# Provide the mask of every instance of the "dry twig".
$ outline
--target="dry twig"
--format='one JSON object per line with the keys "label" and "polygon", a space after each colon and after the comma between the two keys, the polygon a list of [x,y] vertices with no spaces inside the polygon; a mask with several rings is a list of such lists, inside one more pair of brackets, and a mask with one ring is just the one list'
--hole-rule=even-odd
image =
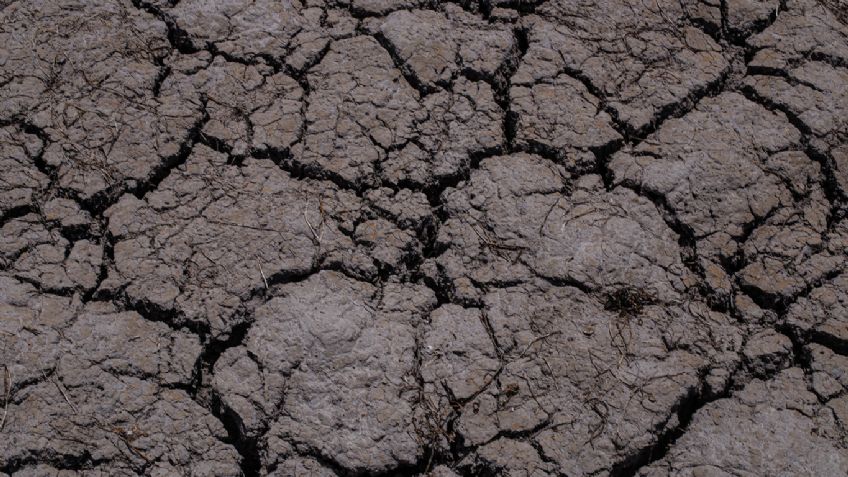
{"label": "dry twig", "polygon": [[269,287],[267,278],[263,271],[261,263],[258,263],[259,267],[259,270],[264,283],[264,284],[266,291]]}
{"label": "dry twig", "polygon": [[519,356],[519,358],[524,357],[533,345],[538,342],[559,334],[561,334],[561,331],[555,331],[550,333],[540,336],[534,339],[529,343],[526,346]]}
{"label": "dry twig", "polygon": [[63,387],[58,381],[51,376],[49,377],[42,371],[42,375],[46,380],[50,380],[56,387],[58,389],[65,400],[75,413],[79,413],[78,409],[73,403],[70,399]]}
{"label": "dry twig", "polygon": [[324,217],[324,213],[323,204],[319,203],[319,210],[321,214],[321,221],[318,226],[318,230],[313,226],[308,217],[309,200],[308,199],[303,211],[304,218],[318,245],[320,245],[322,241],[323,233]]}
{"label": "dry twig", "polygon": [[4,374],[3,378],[4,390],[3,397],[4,395],[4,406],[3,415],[0,419],[0,431],[2,431],[4,427],[8,413],[8,407],[11,396],[12,381],[12,377],[8,367],[4,365]]}

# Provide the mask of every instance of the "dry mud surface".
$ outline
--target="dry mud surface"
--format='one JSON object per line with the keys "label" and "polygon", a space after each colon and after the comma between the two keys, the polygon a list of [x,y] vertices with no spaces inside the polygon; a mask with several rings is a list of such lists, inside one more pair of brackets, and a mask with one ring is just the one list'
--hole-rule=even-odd
{"label": "dry mud surface", "polygon": [[848,473],[848,5],[840,0],[435,0],[0,0],[0,477],[141,475],[230,476],[842,476]]}

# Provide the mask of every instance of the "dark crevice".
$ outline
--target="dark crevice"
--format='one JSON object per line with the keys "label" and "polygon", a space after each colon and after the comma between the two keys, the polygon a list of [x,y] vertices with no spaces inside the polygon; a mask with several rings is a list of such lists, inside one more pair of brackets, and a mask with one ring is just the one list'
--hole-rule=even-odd
{"label": "dark crevice", "polygon": [[154,167],[145,180],[136,182],[127,180],[113,184],[89,197],[82,197],[72,191],[65,190],[59,191],[59,196],[65,197],[75,201],[94,218],[101,218],[106,210],[117,202],[124,193],[130,193],[141,199],[149,192],[156,189],[161,183],[172,171],[186,162],[194,147],[200,141],[201,131],[209,117],[205,107],[206,103],[203,97],[203,114],[191,128],[177,153],[169,157],[164,158]]}
{"label": "dark crevice", "polygon": [[45,130],[31,123],[27,120],[19,117],[15,117],[8,120],[4,120],[0,121],[0,128],[5,127],[15,127],[26,134],[32,135],[37,137],[41,144],[39,151],[36,155],[29,157],[36,169],[49,178],[50,184],[49,188],[52,188],[56,181],[57,177],[57,172],[56,168],[48,164],[43,157],[44,152],[51,143],[53,142]]}
{"label": "dark crevice", "polygon": [[7,210],[0,216],[0,228],[2,228],[6,223],[14,220],[19,219],[33,213],[38,213],[38,209],[30,203],[25,205],[17,206]]}
{"label": "dark crevice", "polygon": [[610,477],[635,477],[641,469],[664,458],[680,437],[685,434],[695,414],[705,406],[714,401],[730,396],[731,390],[729,386],[722,390],[715,391],[710,389],[704,382],[706,371],[701,374],[701,385],[690,388],[686,394],[676,403],[667,419],[656,427],[653,434],[657,436],[655,442],[635,452],[614,464],[609,473]]}
{"label": "dark crevice", "polygon": [[[414,462],[402,463],[398,466],[380,471],[375,471],[362,468],[349,468],[345,467],[332,458],[328,456],[320,450],[303,443],[293,443],[295,450],[297,456],[313,460],[339,477],[407,477],[422,476],[435,465],[443,462],[430,457],[432,454],[425,452]],[[272,468],[267,470],[276,470]]]}
{"label": "dark crevice", "polygon": [[826,53],[817,51],[814,51],[809,53],[810,60],[825,63],[835,68],[839,68],[848,69],[848,60],[838,57],[833,56]]}
{"label": "dark crevice", "polygon": [[612,159],[613,155],[620,151],[626,143],[620,139],[607,142],[605,145],[590,149],[595,157],[595,169],[591,171],[601,177],[605,187],[608,190],[612,190],[614,181],[614,173],[609,169],[609,164]]}
{"label": "dark crevice", "polygon": [[[469,455],[478,448],[504,438],[509,439],[529,442],[535,447],[533,437],[547,428],[551,425],[550,419],[548,418],[529,429],[517,431],[511,430],[501,430],[493,437],[485,442],[473,447],[464,450],[465,455]],[[463,462],[457,469],[462,476],[489,476],[494,477],[503,475],[504,470],[487,461],[482,460],[479,456],[475,456],[474,460],[467,463]],[[556,467],[559,467],[556,462],[549,462]],[[536,449],[542,459],[542,454],[537,447]]]}
{"label": "dark crevice", "polygon": [[316,268],[300,273],[279,272],[266,277],[267,287],[263,286],[254,290],[248,298],[244,300],[238,311],[231,317],[230,321],[236,323],[228,333],[219,337],[211,337],[207,334],[201,334],[203,349],[195,364],[188,392],[196,402],[206,409],[223,424],[227,436],[224,442],[233,446],[240,455],[240,466],[244,477],[255,477],[261,475],[260,436],[264,435],[270,422],[266,423],[264,428],[256,432],[247,432],[240,415],[225,404],[222,398],[211,386],[207,379],[214,374],[215,365],[223,354],[230,349],[244,345],[254,321],[253,315],[255,310],[269,299],[273,288],[282,285],[304,281],[320,270]]}
{"label": "dark crevice", "polygon": [[257,477],[261,475],[261,456],[259,448],[259,438],[245,434],[240,416],[224,404],[216,393],[209,393],[208,398],[204,399],[206,408],[222,423],[227,434],[227,438],[225,442],[232,445],[241,457],[240,466],[243,477]]}
{"label": "dark crevice", "polygon": [[197,142],[218,153],[220,153],[228,156],[228,164],[241,165],[247,156],[234,154],[231,146],[226,141],[210,135],[208,134],[202,133],[198,138]]}
{"label": "dark crevice", "polygon": [[717,78],[702,87],[693,89],[686,97],[660,108],[653,116],[650,122],[637,130],[620,120],[614,110],[610,108],[607,112],[617,124],[619,131],[632,146],[636,146],[643,140],[658,130],[668,120],[681,117],[695,108],[702,99],[716,96],[724,91],[726,83],[730,76],[731,68],[728,68]]}
{"label": "dark crevice", "polygon": [[241,319],[232,329],[229,333],[222,338],[212,339],[205,344],[201,353],[195,365],[191,382],[192,396],[197,397],[203,387],[209,384],[204,382],[204,376],[211,375],[215,365],[222,354],[229,349],[242,345],[253,323],[252,320],[245,319]]}
{"label": "dark crevice", "polygon": [[[646,447],[618,462],[610,472],[610,477],[635,477],[643,468],[663,459],[675,445],[678,439],[687,432],[695,414],[709,404],[719,400],[732,398],[735,392],[744,388],[754,379],[769,381],[786,369],[793,367],[799,367],[809,374],[811,357],[805,345],[811,340],[799,335],[796,329],[781,324],[776,330],[790,338],[793,346],[790,358],[767,367],[762,374],[753,373],[750,365],[745,358],[741,356],[722,389],[712,389],[705,379],[709,369],[702,370],[700,374],[700,386],[691,388],[672,411],[672,415],[653,432],[658,437],[654,444]],[[740,349],[745,347],[751,334],[745,336]],[[673,422],[674,426],[668,426]]]}
{"label": "dark crevice", "polygon": [[734,275],[745,267],[751,263],[746,258],[745,250],[743,246],[748,240],[758,229],[766,224],[771,217],[781,211],[781,207],[776,207],[768,212],[765,216],[757,217],[752,221],[742,225],[742,233],[738,236],[733,238],[736,243],[741,245],[732,256],[720,257],[722,268],[730,275]]}
{"label": "dark crevice", "polygon": [[[845,3],[839,0],[815,0],[819,5],[826,9],[840,22],[848,28],[848,7],[846,7]],[[786,0],[781,0],[782,5]]]}
{"label": "dark crevice", "polygon": [[729,8],[726,0],[720,0],[720,6],[719,6],[721,18],[720,19],[720,26],[721,34],[728,38],[729,28]]}
{"label": "dark crevice", "polygon": [[222,57],[226,62],[237,63],[246,66],[270,67],[273,72],[277,73],[283,70],[284,66],[279,59],[267,54],[258,53],[252,54],[245,57],[234,55],[226,51],[222,50],[214,43],[209,42],[205,45],[204,50],[208,51],[213,57]]}
{"label": "dark crevice", "polygon": [[[339,2],[338,6],[345,7],[353,18],[360,20],[385,17],[396,11],[405,10],[410,10],[414,7],[406,7],[400,4],[394,5],[383,4],[384,11],[376,12],[364,9],[356,5],[355,2],[347,1],[343,2]],[[439,0],[417,0],[414,8],[438,10]]]}
{"label": "dark crevice", "polygon": [[721,18],[720,33],[721,37],[731,44],[737,46],[746,48],[748,38],[762,32],[772,25],[776,20],[780,13],[786,10],[785,0],[780,0],[777,12],[772,10],[767,18],[756,20],[747,25],[737,28],[730,25],[730,17],[729,6],[726,0],[721,0],[720,6]]}
{"label": "dark crevice", "polygon": [[203,129],[209,119],[209,115],[206,106],[207,100],[205,96],[201,98],[201,106],[202,114],[189,131],[187,137],[176,154],[163,160],[161,164],[153,170],[146,181],[141,182],[138,186],[127,191],[139,198],[143,198],[146,194],[158,188],[161,183],[168,177],[173,170],[185,164],[193,150],[195,145],[200,141]]}
{"label": "dark crevice", "polygon": [[828,272],[821,277],[806,284],[804,288],[790,295],[774,294],[768,293],[752,286],[740,285],[740,289],[760,307],[774,312],[779,316],[784,316],[790,307],[799,299],[807,296],[816,288],[827,282],[832,280],[842,274],[842,270],[839,269]]}
{"label": "dark crevice", "polygon": [[[608,188],[611,186],[612,175],[606,166],[610,158],[624,147],[634,148],[650,135],[655,133],[665,122],[671,119],[680,118],[691,111],[705,98],[717,96],[726,90],[733,71],[731,67],[722,72],[719,77],[702,87],[696,88],[689,92],[684,98],[666,105],[655,112],[649,123],[637,129],[621,119],[615,109],[610,105],[608,96],[588,77],[580,70],[567,66],[562,66],[559,73],[567,76],[580,82],[592,96],[598,99],[600,103],[599,110],[609,114],[611,121],[611,125],[623,139],[610,142],[592,150],[596,157],[596,170],[591,172],[601,174]],[[549,147],[539,144],[527,145],[531,151],[544,157],[559,158],[562,154]]]}
{"label": "dark crevice", "polygon": [[160,94],[162,85],[167,79],[170,75],[172,71],[171,67],[165,64],[163,58],[156,58],[156,64],[159,68],[159,70],[153,84],[152,91],[154,97],[158,98]]}
{"label": "dark crevice", "polygon": [[77,455],[57,453],[53,451],[41,452],[28,455],[24,457],[16,457],[7,461],[0,469],[0,473],[4,474],[13,475],[24,470],[29,467],[33,467],[46,465],[60,471],[64,470],[80,472],[94,469],[101,464],[110,462],[104,459],[94,459],[88,450],[83,450],[81,454]]}
{"label": "dark crevice", "polygon": [[725,36],[723,26],[723,19],[718,25],[711,21],[704,19],[687,16],[687,20],[691,25],[700,30],[712,38],[715,42],[720,44]]}
{"label": "dark crevice", "polygon": [[[311,87],[309,83],[308,74],[309,70],[320,63],[329,52],[334,41],[336,41],[341,38],[338,38],[331,41],[328,41],[324,47],[299,70],[296,70],[286,65],[285,70],[289,76],[296,80],[304,92],[304,97],[308,98],[311,93]],[[305,109],[307,102],[305,99],[304,104]]]}
{"label": "dark crevice", "polygon": [[[678,243],[683,251],[694,251],[697,245],[697,236],[691,226],[681,221],[665,196],[655,191],[643,188],[641,185],[632,183],[629,181],[625,181],[617,185],[631,190],[638,195],[649,200],[654,204],[661,216],[672,231],[678,235]],[[690,261],[691,257],[684,257],[684,262]]]}
{"label": "dark crevice", "polygon": [[21,274],[15,274],[15,279],[33,286],[40,293],[44,293],[59,296],[68,297],[72,297],[79,291],[77,287],[71,287],[57,288],[45,286],[42,283],[39,279],[20,275]]}
{"label": "dark crevice", "polygon": [[191,54],[196,53],[201,50],[193,45],[187,32],[181,28],[179,26],[174,18],[157,6],[143,0],[132,0],[132,4],[138,9],[142,10],[152,15],[164,23],[167,28],[167,38],[172,48],[182,54]]}
{"label": "dark crevice", "polygon": [[[521,152],[530,153],[564,166],[572,173],[578,176],[594,173],[600,175],[609,190],[611,187],[612,175],[605,168],[612,155],[620,149],[624,143],[621,139],[612,140],[603,145],[581,151],[557,148],[536,140],[525,139],[519,144],[514,144],[511,148],[512,152]],[[590,154],[594,157],[594,161],[588,161],[584,164],[569,164],[569,160],[575,154],[582,154],[580,152]]]}
{"label": "dark crevice", "polygon": [[[531,15],[535,13],[536,9],[548,0],[509,0],[500,2],[497,4],[497,8],[502,8],[516,11],[520,16]],[[492,11],[495,7],[495,4],[490,0],[480,0],[481,9],[486,17],[490,16]]]}
{"label": "dark crevice", "polygon": [[[807,375],[811,374],[812,358],[811,354],[807,345],[815,341],[812,333],[806,332],[788,324],[779,324],[776,328],[777,331],[789,338],[792,344],[791,357],[791,361],[788,365],[798,367],[804,370]],[[770,375],[760,378],[764,380],[769,379],[778,372],[776,371]]]}
{"label": "dark crevice", "polygon": [[[801,132],[802,136],[801,145],[804,153],[811,159],[817,162],[820,166],[824,179],[821,183],[822,188],[828,201],[831,205],[831,209],[827,219],[828,223],[827,229],[831,230],[832,226],[845,217],[844,207],[848,202],[848,197],[839,185],[836,172],[838,168],[829,151],[822,151],[816,143],[817,138],[809,127],[788,107],[770,100],[762,96],[752,86],[745,86],[740,90],[748,99],[774,112],[782,113],[793,126]],[[749,68],[749,72],[753,70],[768,75],[776,75],[786,78],[790,82],[787,74],[782,71],[765,70],[761,68]]]}
{"label": "dark crevice", "polygon": [[834,335],[830,333],[826,333],[819,330],[814,330],[810,336],[810,342],[824,346],[836,353],[843,356],[848,356],[848,340],[844,339],[843,337]]}
{"label": "dark crevice", "polygon": [[[273,287],[306,279],[321,269],[319,258],[315,267],[303,273],[277,273],[267,277],[267,283],[253,290],[233,320],[235,324],[227,334],[213,338],[208,323],[188,320],[179,312],[146,301],[132,300],[123,292],[93,292],[83,299],[109,299],[151,321],[163,322],[175,329],[185,329],[199,336],[203,344],[190,384],[184,389],[224,424],[227,440],[240,453],[242,471],[245,476],[259,476],[262,471],[260,438],[246,431],[239,415],[227,406],[207,381],[220,357],[228,350],[243,345],[253,324],[252,311],[256,305],[268,299]],[[433,217],[419,231],[422,251],[410,250],[400,267],[381,268],[376,279],[386,281],[407,271],[411,278],[423,282],[436,293],[439,304],[453,302],[452,286],[446,277],[425,278],[420,269],[424,259],[437,256],[443,251],[436,240],[439,225],[448,219],[443,202],[443,192],[468,180],[484,159],[505,151],[497,148],[473,154],[458,173],[438,178],[430,185],[399,184],[412,190],[424,192],[433,210]],[[656,442],[628,456],[613,466],[609,475],[618,476],[635,475],[644,466],[663,458],[686,431],[695,413],[713,400],[730,396],[730,387],[715,392],[703,384],[690,390],[673,408],[670,418],[655,429]],[[454,436],[445,450],[434,444],[425,445],[421,456],[415,461],[379,472],[346,468],[320,450],[295,443],[297,454],[312,459],[341,476],[360,476],[419,475],[439,464],[455,465],[479,446],[467,447],[454,428],[466,401],[449,396],[454,412],[447,420],[446,431]],[[201,134],[208,119],[204,97],[203,116],[193,127],[178,153],[164,160],[144,182],[127,190],[140,198],[159,187],[172,171],[187,161],[195,145],[199,143],[228,155],[234,163],[241,163],[247,156],[234,156],[226,142]],[[515,48],[491,79],[497,104],[505,111],[503,128],[507,152],[514,152],[517,118],[510,105],[511,79],[528,48],[527,30],[520,28],[514,30]],[[319,166],[299,161],[287,148],[249,152],[250,157],[271,160],[292,177],[328,181],[361,197],[380,181],[370,177],[361,182],[352,182]],[[656,131],[667,119],[685,115],[704,97],[716,95],[725,89],[727,74],[717,80],[657,112],[651,124],[636,130],[621,122],[609,107],[602,108],[612,115],[616,128],[631,146]],[[629,184],[623,184],[653,202],[671,228],[677,233],[685,265],[702,277],[696,258],[696,237],[691,228],[679,221],[665,197]],[[101,464],[86,453],[81,456],[39,456],[7,462],[0,471],[11,474],[31,464],[48,463],[59,469],[86,470]],[[201,51],[168,13],[143,0],[132,0],[135,6],[157,17],[167,25],[169,41],[175,51],[187,54]],[[421,82],[382,33],[375,36],[408,82],[423,97],[438,89]],[[75,199],[96,218],[103,223],[103,212],[126,192],[127,186],[119,184],[89,199]],[[592,171],[601,175],[608,189],[614,188],[614,177],[607,166],[610,157],[624,146],[625,141],[615,141],[592,151],[598,167]],[[654,300],[627,292],[622,295],[608,295],[606,308],[621,313],[636,313]],[[302,71],[293,71],[276,58],[256,56],[277,70],[292,75],[309,94],[306,71],[322,59],[330,47],[330,42]],[[848,343],[829,335],[813,332],[805,341],[819,342],[843,354],[848,350]],[[834,204],[839,194],[829,159],[820,154],[816,158],[825,165],[828,196]],[[527,431],[501,431],[493,438],[529,439],[551,423],[546,421]],[[113,239],[107,235],[104,239],[104,263],[98,279],[100,284],[114,260]],[[539,277],[553,285],[574,287],[596,296],[598,291],[577,280]],[[534,142],[525,149],[560,163],[565,158],[556,150]],[[514,0],[498,7],[514,9],[523,14],[533,13],[541,2]],[[500,470],[483,463],[459,469],[465,475],[499,475]],[[755,301],[784,314],[789,306],[746,289],[755,296]],[[589,91],[603,102],[604,95],[581,72],[568,70],[567,74],[581,81]],[[7,211],[0,220],[0,224],[36,211],[30,206],[21,206]],[[155,96],[170,73],[170,68],[160,59],[157,63],[160,69],[153,86]],[[487,18],[494,7],[490,1],[481,0],[467,5]],[[805,362],[802,342],[796,337],[795,363]],[[722,33],[728,35],[726,2],[722,0]],[[211,44],[204,48],[231,61],[246,61],[230,58]],[[484,322],[501,359],[501,351],[484,314]],[[351,6],[351,13],[359,19],[370,15]],[[416,362],[421,366],[420,343],[416,338]],[[42,162],[40,169],[53,177],[56,173]],[[89,232],[81,230],[69,233],[84,239]],[[421,390],[425,384],[419,369],[416,378]],[[749,234],[764,218],[745,231]],[[842,60],[828,58],[819,61],[837,62]]]}
{"label": "dark crevice", "polygon": [[[622,185],[653,202],[667,226],[678,236],[678,244],[682,264],[697,277],[697,284],[687,291],[698,297],[711,309],[718,312],[725,313],[733,311],[733,295],[736,290],[730,290],[728,294],[711,288],[706,281],[706,272],[701,262],[698,250],[698,238],[691,226],[680,221],[676,213],[663,195],[638,187],[622,184]],[[734,273],[725,263],[719,263],[724,271],[730,276]]]}
{"label": "dark crevice", "polygon": [[42,129],[24,120],[18,118],[14,118],[8,121],[0,121],[0,128],[14,127],[26,134],[36,136],[41,144],[38,152],[35,156],[27,155],[39,172],[47,177],[49,182],[46,188],[34,191],[30,203],[13,207],[0,214],[0,228],[8,222],[25,216],[34,213],[41,215],[41,203],[53,193],[57,177],[57,172],[55,168],[47,164],[43,156],[45,150],[51,142],[46,132]]}
{"label": "dark crevice", "polygon": [[100,290],[94,294],[93,299],[98,300],[107,300],[113,302],[121,309],[135,312],[148,321],[164,323],[173,329],[179,331],[187,331],[204,339],[210,335],[209,325],[204,321],[196,321],[187,319],[182,313],[174,309],[166,308],[146,300],[140,300],[129,297],[124,290],[112,291],[106,291]]}
{"label": "dark crevice", "polygon": [[432,93],[437,91],[437,87],[424,84],[417,76],[412,69],[401,56],[392,43],[380,32],[375,32],[374,37],[378,42],[390,56],[396,68],[399,70],[410,86],[417,90],[422,98]]}
{"label": "dark crevice", "polygon": [[511,109],[510,91],[512,78],[529,48],[528,31],[523,28],[515,28],[513,31],[514,41],[512,50],[508,54],[506,60],[499,66],[494,75],[493,86],[495,101],[504,113],[503,133],[505,138],[507,151],[512,151],[515,137],[518,117]]}
{"label": "dark crevice", "polygon": [[[762,96],[753,87],[746,85],[739,90],[748,100],[761,105],[770,111],[777,111],[785,115],[789,122],[804,135],[809,135],[813,133],[808,126],[789,109]],[[765,72],[754,68],[749,68],[749,72],[756,71]]]}
{"label": "dark crevice", "polygon": [[552,277],[537,275],[537,277],[557,288],[561,288],[568,287],[575,288],[587,295],[592,295],[596,290],[590,286],[576,279],[569,277]]}
{"label": "dark crevice", "polygon": [[[810,374],[811,372],[811,362],[812,358],[807,345],[812,344],[817,344],[825,347],[837,354],[844,356],[848,356],[848,341],[841,337],[820,330],[815,327],[808,329],[800,327],[794,324],[785,323],[782,318],[782,322],[777,326],[777,330],[791,339],[793,344],[793,364],[804,369]],[[785,318],[785,314],[780,317]]]}
{"label": "dark crevice", "polygon": [[314,164],[305,163],[299,160],[287,149],[268,148],[267,150],[253,152],[251,156],[260,159],[267,159],[273,162],[293,178],[298,179],[310,179],[331,182],[341,189],[350,191],[354,193],[359,197],[362,197],[365,191],[371,188],[375,185],[376,179],[365,179],[361,181],[352,182],[338,174]]}
{"label": "dark crevice", "polygon": [[430,277],[419,273],[415,278],[433,291],[436,296],[438,306],[454,303],[453,296],[453,288],[449,278],[443,274],[443,270],[440,269],[438,277]]}
{"label": "dark crevice", "polygon": [[[450,188],[456,188],[462,183],[470,180],[472,172],[479,168],[481,162],[485,159],[498,156],[504,152],[498,146],[496,148],[473,152],[468,155],[468,160],[453,174],[439,177],[431,184],[425,187],[421,191],[426,195],[431,206],[441,210],[442,205],[442,196],[445,191]],[[447,217],[437,214],[436,217],[443,221]],[[420,188],[412,188],[415,190]]]}

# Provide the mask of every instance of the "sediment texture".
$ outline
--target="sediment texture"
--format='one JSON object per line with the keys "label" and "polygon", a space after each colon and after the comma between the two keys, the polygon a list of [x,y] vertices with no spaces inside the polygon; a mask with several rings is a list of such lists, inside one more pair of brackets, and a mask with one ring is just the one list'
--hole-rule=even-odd
{"label": "sediment texture", "polygon": [[848,475],[848,14],[844,3],[828,0],[591,0],[493,0],[448,2],[437,0],[6,0],[0,8],[0,476],[190,475],[195,476],[769,476]]}

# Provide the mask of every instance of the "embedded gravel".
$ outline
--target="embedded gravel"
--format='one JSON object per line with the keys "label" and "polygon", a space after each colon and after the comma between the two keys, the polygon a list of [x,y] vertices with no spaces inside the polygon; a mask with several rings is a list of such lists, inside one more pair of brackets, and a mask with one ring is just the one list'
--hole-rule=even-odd
{"label": "embedded gravel", "polygon": [[0,8],[0,477],[195,476],[826,476],[848,474],[848,6],[832,0],[484,0],[479,2],[430,0],[6,0]]}

